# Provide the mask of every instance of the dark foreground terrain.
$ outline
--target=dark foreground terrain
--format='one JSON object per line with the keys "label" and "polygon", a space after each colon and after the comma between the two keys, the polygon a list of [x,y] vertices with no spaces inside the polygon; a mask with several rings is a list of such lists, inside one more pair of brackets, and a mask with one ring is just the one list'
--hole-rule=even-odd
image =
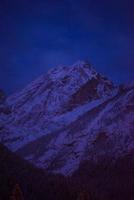
{"label": "dark foreground terrain", "polygon": [[[60,175],[56,175],[50,174],[41,169],[37,169],[26,161],[20,158],[16,155],[10,152],[7,148],[0,144],[0,200],[58,200],[134,200],[134,165],[133,152],[119,159],[116,163],[112,163],[109,158],[102,158],[96,164],[93,162],[83,162],[78,170],[70,177],[66,178]],[[18,189],[20,194],[17,195],[17,191]]]}

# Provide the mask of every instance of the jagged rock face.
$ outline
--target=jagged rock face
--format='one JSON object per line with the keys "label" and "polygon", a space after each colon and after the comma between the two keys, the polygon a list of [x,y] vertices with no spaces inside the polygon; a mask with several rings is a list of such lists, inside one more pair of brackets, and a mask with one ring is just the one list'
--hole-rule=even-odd
{"label": "jagged rock face", "polygon": [[7,99],[7,103],[12,107],[12,114],[3,122],[4,130],[2,130],[1,138],[2,142],[8,146],[11,150],[15,151],[38,166],[54,172],[62,173],[66,175],[70,174],[78,168],[82,160],[90,159],[95,160],[99,159],[102,156],[111,156],[115,158],[124,154],[133,149],[134,145],[133,131],[134,129],[134,89],[133,85],[128,87],[116,87],[106,78],[97,72],[88,64],[84,62],[80,62],[68,67],[61,66],[51,70],[45,75],[41,77],[29,85],[19,93],[12,96]]}
{"label": "jagged rock face", "polygon": [[[45,116],[52,115],[63,112],[66,106],[68,108],[71,106],[76,107],[85,103],[105,96],[110,90],[113,86],[112,83],[97,73],[91,66],[87,64],[82,62],[83,63],[77,63],[70,67],[66,67],[62,66],[57,68],[52,69],[48,74],[39,78],[18,94],[12,96],[8,99],[8,103],[12,106],[13,111],[17,116],[17,120],[20,119],[19,123],[24,123],[31,120],[31,118],[36,122],[42,117],[45,121]],[[34,117],[33,115],[34,112]]]}

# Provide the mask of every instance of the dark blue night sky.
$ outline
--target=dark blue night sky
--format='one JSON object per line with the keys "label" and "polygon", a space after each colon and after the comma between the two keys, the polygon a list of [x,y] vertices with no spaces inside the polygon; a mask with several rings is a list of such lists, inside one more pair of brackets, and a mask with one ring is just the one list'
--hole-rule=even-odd
{"label": "dark blue night sky", "polygon": [[36,0],[3,0],[0,4],[0,84],[0,88],[4,89],[8,94],[16,91],[23,87],[28,83],[41,74],[46,72],[50,68],[60,64],[72,64],[78,60],[88,59],[92,63],[94,64],[96,69],[106,75],[117,83],[128,81],[134,79],[134,4],[132,0]]}

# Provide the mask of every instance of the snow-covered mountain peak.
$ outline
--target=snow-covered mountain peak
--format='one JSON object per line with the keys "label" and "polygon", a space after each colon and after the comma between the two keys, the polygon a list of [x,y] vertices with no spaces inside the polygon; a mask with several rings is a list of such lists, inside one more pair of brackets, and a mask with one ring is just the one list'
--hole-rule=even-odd
{"label": "snow-covered mountain peak", "polygon": [[56,81],[64,78],[65,77],[69,76],[71,79],[71,76],[74,80],[75,77],[79,77],[81,79],[85,78],[85,76],[89,76],[88,77],[90,80],[91,78],[96,76],[97,74],[97,73],[91,66],[88,62],[84,61],[77,61],[76,63],[70,66],[60,65],[59,66],[52,69],[48,72],[48,74],[51,79],[51,80]]}
{"label": "snow-covered mountain peak", "polygon": [[[37,105],[41,105],[42,109],[49,113],[54,112],[58,112],[62,110],[62,108],[69,107],[73,105],[74,107],[84,103],[90,100],[91,101],[95,99],[100,98],[107,95],[111,90],[111,88],[114,88],[113,84],[107,79],[100,74],[96,72],[92,66],[88,63],[84,61],[79,61],[69,67],[61,65],[57,67],[50,70],[47,74],[40,77],[34,81],[25,88],[20,92],[12,96],[7,99],[8,104],[12,105],[13,109],[18,110],[22,109],[27,110],[32,109]],[[82,100],[78,103],[77,99],[81,99]]]}
{"label": "snow-covered mountain peak", "polygon": [[72,67],[81,68],[87,68],[91,69],[91,64],[87,61],[79,60],[73,64]]}
{"label": "snow-covered mountain peak", "polygon": [[77,169],[81,161],[85,159],[96,159],[97,156],[110,155],[117,156],[131,148],[130,145],[134,146],[134,141],[132,132],[134,127],[133,126],[134,117],[133,113],[134,107],[133,99],[134,93],[134,87],[126,86],[115,87],[110,80],[94,70],[94,69],[88,62],[80,61],[70,66],[59,66],[50,70],[47,74],[43,75],[34,81],[21,91],[7,99],[7,104],[11,110],[6,117],[2,112],[1,119],[0,140],[10,148],[34,163],[39,166],[55,172],[59,172],[65,174],[69,174]]}

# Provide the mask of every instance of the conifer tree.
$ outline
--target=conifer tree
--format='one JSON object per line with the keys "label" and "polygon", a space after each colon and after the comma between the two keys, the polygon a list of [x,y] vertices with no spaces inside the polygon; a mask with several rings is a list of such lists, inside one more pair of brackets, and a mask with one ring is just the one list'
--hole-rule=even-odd
{"label": "conifer tree", "polygon": [[12,192],[12,194],[10,200],[24,200],[22,192],[20,188],[19,184],[16,184]]}

